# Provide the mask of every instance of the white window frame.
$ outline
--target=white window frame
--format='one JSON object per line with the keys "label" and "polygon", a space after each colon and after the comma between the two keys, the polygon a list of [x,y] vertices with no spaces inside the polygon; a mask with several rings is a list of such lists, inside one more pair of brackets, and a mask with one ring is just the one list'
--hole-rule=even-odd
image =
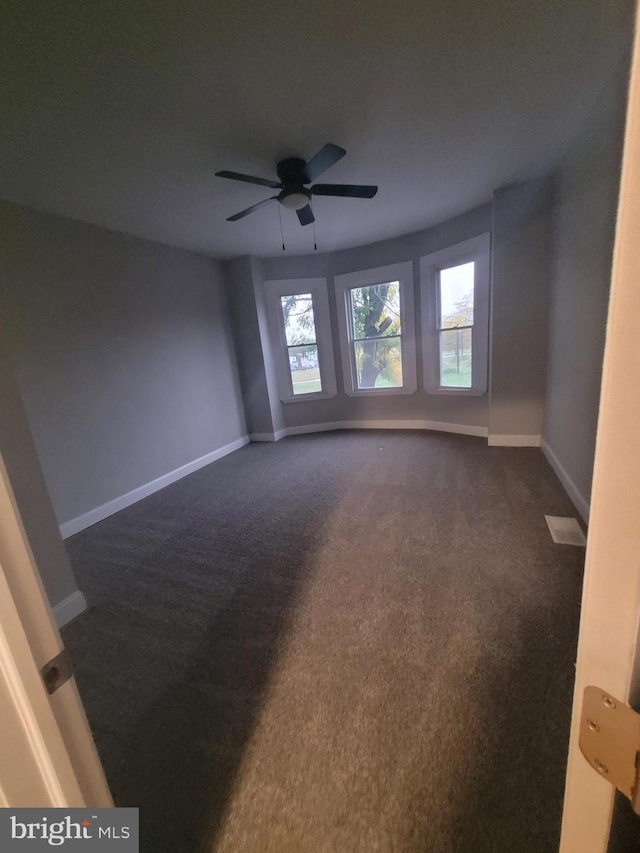
{"label": "white window frame", "polygon": [[[274,352],[280,399],[283,403],[301,402],[334,397],[337,392],[332,333],[329,310],[327,281],[325,277],[311,279],[271,280],[264,282],[264,287],[271,340]],[[293,390],[285,325],[281,302],[283,296],[310,294],[312,298],[318,353],[318,363],[323,391],[294,395]]]}
{"label": "white window frame", "polygon": [[[417,391],[413,261],[402,263],[336,276],[335,284],[342,366],[346,394],[350,396],[371,396],[409,394]],[[401,345],[403,385],[399,387],[370,388],[362,389],[358,388],[350,297],[350,291],[357,287],[364,287],[398,280],[400,296]]]}
{"label": "white window frame", "polygon": [[[491,235],[486,233],[420,258],[424,377],[424,386],[427,393],[434,394],[464,396],[480,396],[486,393],[488,385],[489,305],[490,285]],[[441,386],[440,381],[439,279],[441,270],[471,262],[475,263],[474,272],[474,320],[472,328],[472,387]]]}

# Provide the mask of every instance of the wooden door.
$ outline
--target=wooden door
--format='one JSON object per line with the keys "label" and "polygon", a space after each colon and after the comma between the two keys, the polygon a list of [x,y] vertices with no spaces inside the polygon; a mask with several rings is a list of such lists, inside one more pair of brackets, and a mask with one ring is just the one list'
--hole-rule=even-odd
{"label": "wooden door", "polygon": [[575,690],[560,851],[564,853],[606,853],[612,814],[614,789],[588,765],[577,747],[583,689],[590,684],[600,687],[622,700],[637,702],[639,681],[637,669],[640,619],[640,41],[636,32],[631,74],[604,362],[578,652]]}

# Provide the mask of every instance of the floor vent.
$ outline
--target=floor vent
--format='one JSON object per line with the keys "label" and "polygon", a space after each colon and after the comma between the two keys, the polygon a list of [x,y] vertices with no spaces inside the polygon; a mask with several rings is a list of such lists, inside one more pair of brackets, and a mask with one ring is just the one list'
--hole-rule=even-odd
{"label": "floor vent", "polygon": [[583,531],[578,522],[575,518],[565,517],[560,517],[545,515],[546,521],[553,540],[556,544],[566,544],[586,547],[586,538]]}

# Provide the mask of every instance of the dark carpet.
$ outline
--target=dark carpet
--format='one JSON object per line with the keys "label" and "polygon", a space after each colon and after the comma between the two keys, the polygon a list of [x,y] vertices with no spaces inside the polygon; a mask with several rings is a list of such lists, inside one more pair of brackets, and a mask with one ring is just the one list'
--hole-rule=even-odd
{"label": "dark carpet", "polygon": [[117,805],[140,806],[142,851],[230,851],[240,853],[556,853],[559,835],[584,550],[552,543],[543,514],[576,515],[540,450],[488,448],[485,440],[436,433],[342,432],[289,438],[275,444],[252,444],[68,540],[74,570],[92,607],[63,631],[96,741]]}

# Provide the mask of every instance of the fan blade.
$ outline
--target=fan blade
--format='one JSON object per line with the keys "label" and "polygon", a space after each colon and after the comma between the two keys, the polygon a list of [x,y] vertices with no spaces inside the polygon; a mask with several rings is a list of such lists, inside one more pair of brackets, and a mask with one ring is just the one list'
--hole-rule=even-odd
{"label": "fan blade", "polygon": [[263,200],[244,210],[234,215],[227,218],[227,221],[236,221],[248,215],[267,203],[277,199],[279,197],[275,196]]}
{"label": "fan blade", "polygon": [[346,155],[345,149],[330,143],[324,146],[307,164],[305,168],[305,174],[307,179],[304,183],[312,183],[323,173]]}
{"label": "fan blade", "polygon": [[364,185],[326,184],[317,184],[310,188],[313,195],[346,197],[361,198],[373,198],[376,194],[378,190],[378,186]]}
{"label": "fan blade", "polygon": [[281,189],[283,185],[274,181],[225,170],[214,173],[216,176],[268,187],[276,189]]}
{"label": "fan blade", "polygon": [[301,225],[304,226],[313,223],[315,220],[315,218],[310,205],[306,205],[306,206],[296,211]]}

